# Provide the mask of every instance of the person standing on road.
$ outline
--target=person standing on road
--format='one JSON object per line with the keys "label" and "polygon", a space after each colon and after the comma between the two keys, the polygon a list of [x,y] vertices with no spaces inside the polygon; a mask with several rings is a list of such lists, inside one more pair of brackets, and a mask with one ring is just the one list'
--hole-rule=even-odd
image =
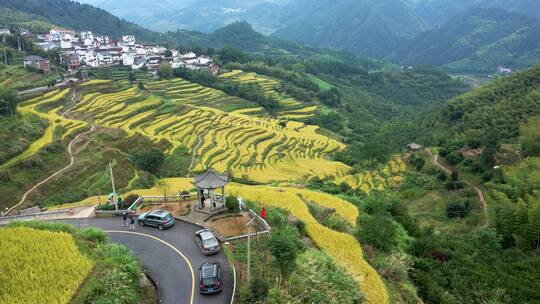
{"label": "person standing on road", "polygon": [[135,220],[134,220],[132,215],[130,215],[129,218],[130,222],[129,227],[129,229],[135,230]]}
{"label": "person standing on road", "polygon": [[123,212],[125,213],[122,213],[122,217],[123,221],[122,227],[126,227],[127,225],[126,221],[127,219],[127,213]]}

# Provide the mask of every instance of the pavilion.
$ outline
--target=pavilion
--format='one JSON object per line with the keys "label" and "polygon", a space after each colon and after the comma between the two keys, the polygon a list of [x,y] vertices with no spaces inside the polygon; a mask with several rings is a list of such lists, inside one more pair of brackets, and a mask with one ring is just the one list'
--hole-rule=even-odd
{"label": "pavilion", "polygon": [[[198,209],[205,209],[205,203],[208,198],[210,201],[210,209],[213,210],[218,208],[218,201],[222,204],[221,208],[225,208],[225,194],[224,190],[225,186],[229,183],[228,176],[224,174],[219,173],[212,169],[209,169],[208,171],[202,174],[195,176],[193,183],[197,189],[198,198],[199,204]],[[221,194],[215,192],[216,189],[221,189]]]}

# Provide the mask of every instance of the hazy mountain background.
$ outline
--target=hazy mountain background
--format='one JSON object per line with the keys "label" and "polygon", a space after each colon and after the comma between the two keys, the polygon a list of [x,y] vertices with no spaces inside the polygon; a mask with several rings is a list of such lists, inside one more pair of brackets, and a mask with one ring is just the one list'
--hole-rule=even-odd
{"label": "hazy mountain background", "polygon": [[[318,47],[333,47],[346,49],[362,56],[377,58],[389,58],[400,64],[430,63],[451,66],[460,70],[464,65],[471,70],[489,70],[498,65],[517,67],[528,66],[539,58],[537,41],[535,31],[540,32],[537,20],[540,16],[540,1],[535,0],[311,0],[122,0],[81,0],[103,8],[125,19],[159,32],[172,31],[179,29],[210,33],[229,24],[239,21],[246,21],[258,32],[291,41],[305,43]],[[494,58],[491,62],[478,62],[485,53]]]}
{"label": "hazy mountain background", "polygon": [[434,64],[455,72],[492,72],[499,66],[519,69],[531,66],[540,60],[540,1],[534,0],[314,0],[80,0],[98,7],[71,1],[49,0],[0,0],[0,6],[37,15],[52,23],[66,26],[76,29],[90,29],[115,36],[125,33],[135,34],[142,40],[217,48],[229,45],[241,50],[274,53],[282,53],[303,51],[295,42],[315,47],[344,49],[362,57],[387,60],[399,65],[411,65]]}
{"label": "hazy mountain background", "polygon": [[535,65],[540,57],[540,20],[535,18],[516,13],[512,13],[499,8],[474,9],[448,19],[446,23],[435,29],[419,34],[416,38],[405,44],[387,59],[407,65],[429,64],[444,66],[450,70],[464,72],[494,72],[498,66],[525,67]]}

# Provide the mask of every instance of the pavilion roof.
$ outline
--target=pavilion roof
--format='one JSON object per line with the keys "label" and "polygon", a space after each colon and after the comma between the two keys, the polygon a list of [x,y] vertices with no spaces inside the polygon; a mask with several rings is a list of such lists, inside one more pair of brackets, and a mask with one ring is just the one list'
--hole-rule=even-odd
{"label": "pavilion roof", "polygon": [[193,184],[200,189],[217,189],[225,186],[229,183],[228,176],[224,174],[219,173],[212,169],[211,169],[206,172],[202,174],[195,176]]}

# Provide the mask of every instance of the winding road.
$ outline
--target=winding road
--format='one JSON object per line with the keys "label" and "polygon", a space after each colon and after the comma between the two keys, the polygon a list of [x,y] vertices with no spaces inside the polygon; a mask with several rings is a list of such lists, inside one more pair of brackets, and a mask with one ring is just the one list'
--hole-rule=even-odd
{"label": "winding road", "polygon": [[[86,219],[70,219],[58,220],[83,228],[96,227],[106,231],[112,241],[124,244],[130,248],[138,257],[147,272],[157,284],[159,302],[165,304],[227,304],[231,301],[233,286],[232,276],[229,270],[226,256],[223,252],[216,255],[206,257],[202,255],[194,239],[194,232],[202,228],[182,221],[177,221],[173,227],[162,231],[151,227],[136,227],[136,230],[130,230],[122,226],[122,220],[118,218],[88,218]],[[219,262],[222,266],[222,273],[223,291],[215,295],[201,295],[198,290],[199,278],[198,266],[205,262]]]}

